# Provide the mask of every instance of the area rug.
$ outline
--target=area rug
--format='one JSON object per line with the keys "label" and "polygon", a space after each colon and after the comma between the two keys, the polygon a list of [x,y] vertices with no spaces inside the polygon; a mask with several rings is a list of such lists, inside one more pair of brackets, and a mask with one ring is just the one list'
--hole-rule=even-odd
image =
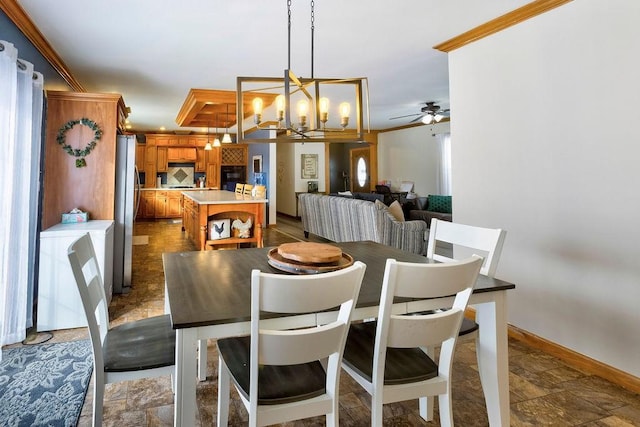
{"label": "area rug", "polygon": [[46,426],[59,427],[76,426],[84,401],[93,369],[91,346],[88,340],[32,345],[3,350],[0,365],[0,426]]}

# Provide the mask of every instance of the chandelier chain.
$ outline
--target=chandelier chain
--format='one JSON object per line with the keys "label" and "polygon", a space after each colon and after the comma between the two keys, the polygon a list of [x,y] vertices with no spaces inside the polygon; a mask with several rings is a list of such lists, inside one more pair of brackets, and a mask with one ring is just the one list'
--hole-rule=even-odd
{"label": "chandelier chain", "polygon": [[314,31],[315,27],[314,22],[315,24],[314,6],[315,6],[314,0],[311,0],[311,77],[313,80],[314,76]]}
{"label": "chandelier chain", "polygon": [[288,43],[288,64],[287,69],[291,70],[291,6],[292,0],[288,0],[287,2],[288,22],[288,33],[287,37]]}

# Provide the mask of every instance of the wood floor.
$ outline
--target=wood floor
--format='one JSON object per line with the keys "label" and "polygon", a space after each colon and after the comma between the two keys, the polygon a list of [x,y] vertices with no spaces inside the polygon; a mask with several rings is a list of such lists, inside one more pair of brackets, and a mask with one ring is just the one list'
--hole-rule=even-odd
{"label": "wood floor", "polygon": [[[571,368],[555,358],[511,339],[509,345],[511,426],[640,426],[640,397],[600,378]],[[115,296],[110,307],[110,316],[113,324],[162,314],[164,306],[164,278],[161,257],[162,252],[186,251],[195,249],[185,237],[180,224],[166,221],[136,223],[134,235],[148,236],[148,244],[134,245],[133,290],[128,294]],[[169,426],[173,424],[173,397],[170,384],[170,377],[127,382],[106,386],[104,426]],[[460,340],[456,352],[453,373],[453,407],[456,426],[487,426],[488,422],[478,373],[473,340]],[[340,426],[365,426],[369,424],[370,397],[344,373],[341,378],[340,401]],[[208,348],[208,363],[207,380],[197,385],[197,425],[207,426],[215,425],[217,392],[217,375],[215,343],[210,340]],[[439,426],[437,414],[434,422],[426,423],[417,414],[417,401],[384,405],[385,426]],[[265,246],[274,246],[304,238],[299,222],[287,217],[278,217],[278,227],[265,230]],[[230,415],[230,425],[242,426],[247,424],[247,414],[234,391]],[[74,340],[87,334],[83,329],[56,331],[54,341]],[[78,425],[90,426],[92,394],[90,390]],[[313,418],[286,425],[291,426],[324,426],[324,418]]]}

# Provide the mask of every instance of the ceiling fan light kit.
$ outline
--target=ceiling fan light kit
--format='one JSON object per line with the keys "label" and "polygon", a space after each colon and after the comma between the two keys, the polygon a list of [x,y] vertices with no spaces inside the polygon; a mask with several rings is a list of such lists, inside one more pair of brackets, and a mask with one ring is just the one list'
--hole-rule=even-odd
{"label": "ceiling fan light kit", "polygon": [[[313,36],[314,32],[314,0],[311,1],[311,78],[298,77],[291,69],[291,0],[287,0],[288,18],[288,67],[284,71],[284,78],[272,77],[237,77],[237,139],[239,143],[248,142],[364,142],[364,118],[366,112],[367,122],[366,131],[369,132],[368,83],[367,78],[315,78],[313,74],[314,48]],[[245,130],[242,121],[253,116],[254,127]],[[251,135],[257,130],[270,130],[269,135],[258,133],[259,136]],[[245,102],[245,97],[253,97],[250,102]],[[264,99],[270,100],[271,104],[265,105]],[[253,111],[248,111],[245,105],[250,105]],[[255,95],[264,93],[263,97]],[[333,100],[341,100],[335,104]],[[350,123],[355,127],[349,128]]]}
{"label": "ceiling fan light kit", "polygon": [[420,113],[418,113],[394,117],[391,117],[390,120],[398,119],[408,117],[419,116],[409,122],[414,123],[420,121],[424,124],[428,125],[431,124],[438,123],[448,116],[450,109],[443,109],[433,101],[423,103],[426,105],[421,108]]}

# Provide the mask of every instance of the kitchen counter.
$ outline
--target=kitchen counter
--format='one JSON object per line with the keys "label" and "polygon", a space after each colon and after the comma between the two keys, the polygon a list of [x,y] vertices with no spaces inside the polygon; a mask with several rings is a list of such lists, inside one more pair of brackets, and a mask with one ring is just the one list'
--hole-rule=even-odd
{"label": "kitchen counter", "polygon": [[234,192],[223,190],[216,190],[194,191],[183,191],[183,195],[200,205],[229,204],[246,204],[267,203],[269,199],[263,198],[255,198],[251,196],[238,194]]}
{"label": "kitchen counter", "polygon": [[218,190],[218,188],[209,187],[205,188],[194,187],[192,188],[176,188],[164,187],[148,188],[142,187],[144,188],[140,188],[140,191],[159,191],[157,190],[164,191],[178,191],[182,192],[187,191],[205,191]]}
{"label": "kitchen counter", "polygon": [[[183,229],[200,250],[212,249],[221,245],[232,246],[237,246],[242,243],[255,243],[258,247],[262,247],[262,228],[264,224],[265,210],[267,199],[241,195],[234,192],[223,190],[215,190],[211,191],[182,191],[183,205]],[[223,219],[227,220],[236,219],[246,222],[250,217],[253,223],[252,236],[247,238],[234,237],[219,239],[215,239],[211,236],[210,221]]]}

